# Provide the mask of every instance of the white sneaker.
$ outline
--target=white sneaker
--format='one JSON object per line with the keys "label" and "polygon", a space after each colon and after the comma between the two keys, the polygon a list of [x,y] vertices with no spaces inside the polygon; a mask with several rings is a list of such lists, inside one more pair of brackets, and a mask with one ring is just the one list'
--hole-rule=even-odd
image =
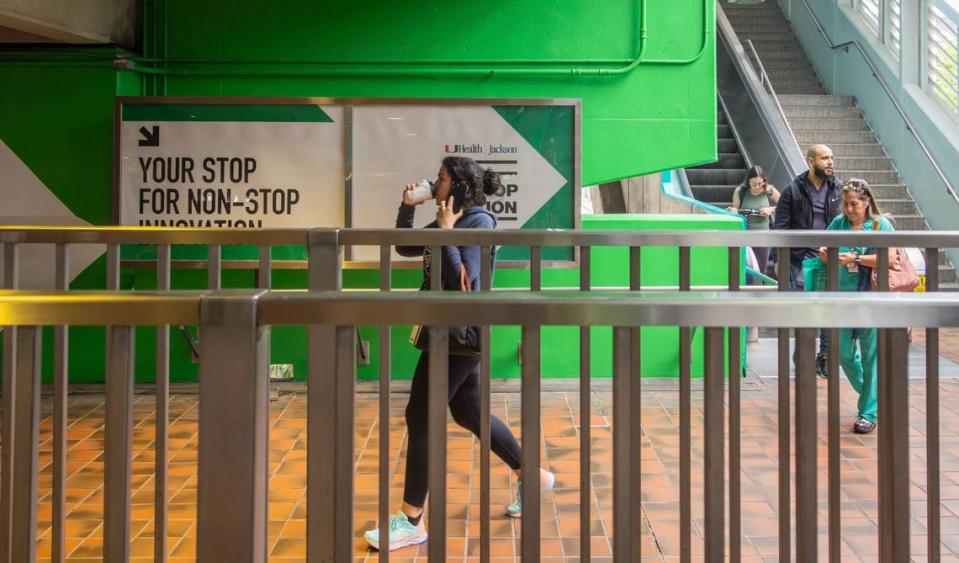
{"label": "white sneaker", "polygon": [[[506,509],[506,515],[515,518],[520,518],[522,515],[522,490],[523,482],[519,481],[517,489],[517,499],[508,505]],[[541,490],[541,495],[545,494],[553,489],[555,482],[555,474],[546,471],[546,482],[541,481],[542,485]]]}
{"label": "white sneaker", "polygon": [[[409,522],[407,515],[401,511],[390,516],[388,521],[389,531],[389,550],[391,551],[408,546],[422,544],[427,540],[427,532],[419,526],[415,526]],[[380,550],[380,535],[378,529],[368,530],[364,535],[364,538],[373,549]]]}

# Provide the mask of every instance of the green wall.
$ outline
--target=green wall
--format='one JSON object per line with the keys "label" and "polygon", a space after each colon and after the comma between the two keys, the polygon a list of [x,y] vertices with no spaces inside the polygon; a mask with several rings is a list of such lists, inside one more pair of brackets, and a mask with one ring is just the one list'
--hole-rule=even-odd
{"label": "green wall", "polygon": [[[95,225],[111,224],[113,213],[113,110],[116,95],[518,98],[578,98],[582,100],[582,182],[591,184],[711,161],[716,158],[714,12],[711,0],[614,0],[603,2],[511,0],[494,5],[426,0],[418,2],[366,2],[360,10],[354,2],[293,0],[279,4],[252,0],[195,3],[182,0],[158,0],[144,4],[143,45],[139,52],[125,52],[109,47],[0,51],[0,139],[78,218]],[[72,333],[76,380],[98,379],[102,360],[101,330],[76,328]],[[102,259],[74,279],[73,288],[103,288]],[[302,274],[276,272],[275,287],[303,287]],[[126,272],[123,286],[145,288],[151,284],[145,272]],[[294,330],[278,328],[276,340],[299,346],[304,340]],[[202,287],[203,277],[195,273],[176,277],[178,287]],[[252,273],[227,273],[224,285],[248,285]],[[138,331],[141,352],[152,348],[150,330]],[[140,353],[139,368],[152,370],[149,354]],[[179,338],[174,338],[174,354],[186,352]],[[405,273],[397,273],[397,284],[403,283]]]}
{"label": "green wall", "polygon": [[[0,137],[74,213],[94,224],[109,224],[112,216],[112,103],[115,95],[419,97],[475,98],[558,97],[583,99],[582,180],[588,185],[716,159],[714,9],[711,0],[620,0],[601,2],[512,0],[494,5],[440,1],[402,2],[371,1],[358,10],[354,2],[292,0],[279,5],[265,1],[203,2],[160,0],[146,4],[143,53],[121,53],[109,47],[46,52],[0,51]],[[118,53],[129,57],[135,70],[115,70],[114,59]],[[642,46],[641,62],[628,71],[614,74],[636,56]],[[401,61],[439,61],[435,64],[406,64]],[[503,64],[512,60],[533,61],[521,64]]]}

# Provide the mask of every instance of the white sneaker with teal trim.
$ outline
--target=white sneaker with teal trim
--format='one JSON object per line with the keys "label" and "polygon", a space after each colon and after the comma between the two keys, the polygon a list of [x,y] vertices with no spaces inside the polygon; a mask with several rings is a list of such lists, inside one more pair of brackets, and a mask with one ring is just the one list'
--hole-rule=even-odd
{"label": "white sneaker with teal trim", "polygon": [[[514,501],[507,506],[506,511],[507,516],[515,518],[520,518],[522,515],[522,489],[523,483],[520,481],[517,488],[517,500]],[[546,471],[547,477],[541,488],[541,494],[545,494],[553,489],[555,482],[555,474]]]}
{"label": "white sneaker with teal trim", "polygon": [[[409,522],[407,515],[401,511],[390,516],[388,521],[389,531],[389,550],[391,551],[408,546],[422,544],[427,540],[427,532],[419,526],[415,526]],[[370,546],[374,549],[380,550],[380,536],[378,528],[365,532],[364,537]]]}

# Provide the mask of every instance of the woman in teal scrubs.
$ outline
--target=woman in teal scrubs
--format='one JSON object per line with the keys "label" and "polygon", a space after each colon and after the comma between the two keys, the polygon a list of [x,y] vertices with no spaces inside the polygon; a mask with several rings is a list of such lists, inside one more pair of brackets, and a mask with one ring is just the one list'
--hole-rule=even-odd
{"label": "woman in teal scrubs", "polygon": [[[853,432],[864,434],[872,432],[877,424],[877,329],[839,329],[840,359],[841,367],[855,390],[859,394],[858,409],[859,420],[853,425]],[[828,230],[856,231],[861,230],[890,231],[894,230],[889,220],[880,214],[876,201],[866,181],[859,179],[850,179],[842,185],[842,214],[836,217],[829,226]],[[840,247],[838,251],[841,267],[839,271],[839,290],[844,291],[869,291],[871,273],[877,262],[877,256],[874,249],[862,247]],[[823,263],[827,261],[826,248],[822,247],[818,256]]]}

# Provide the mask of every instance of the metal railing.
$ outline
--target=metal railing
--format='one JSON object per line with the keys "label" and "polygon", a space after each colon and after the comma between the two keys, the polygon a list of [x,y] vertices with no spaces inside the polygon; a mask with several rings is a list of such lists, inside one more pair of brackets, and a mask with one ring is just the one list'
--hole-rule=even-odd
{"label": "metal railing", "polygon": [[[36,486],[23,486],[36,471],[36,401],[39,391],[35,351],[41,325],[56,325],[53,448],[53,560],[63,561],[68,324],[111,325],[108,341],[105,559],[124,560],[129,553],[129,436],[132,383],[132,324],[158,325],[157,357],[156,558],[165,561],[167,404],[169,388],[167,325],[199,323],[202,331],[200,369],[201,435],[198,557],[210,561],[260,561],[265,555],[265,409],[268,326],[275,324],[309,325],[309,388],[325,390],[308,404],[308,560],[346,559],[353,549],[352,518],[341,518],[352,509],[352,454],[328,457],[328,451],[352,452],[352,431],[329,432],[353,422],[353,328],[361,324],[391,325],[415,323],[438,326],[468,317],[481,326],[481,560],[489,559],[489,442],[490,324],[524,325],[522,376],[524,467],[539,463],[539,326],[580,325],[581,451],[589,452],[590,325],[614,325],[614,456],[614,495],[616,500],[614,542],[617,559],[631,559],[638,549],[638,473],[625,470],[641,466],[635,455],[640,383],[629,375],[638,373],[639,325],[679,326],[680,537],[682,561],[691,560],[691,328],[706,327],[707,432],[722,427],[723,366],[738,374],[740,331],[729,331],[728,365],[723,359],[721,327],[779,326],[779,444],[780,506],[790,506],[790,410],[789,327],[798,327],[797,432],[797,553],[801,560],[816,560],[815,389],[811,327],[830,327],[831,350],[838,349],[838,327],[928,327],[926,357],[927,454],[930,557],[939,551],[938,327],[959,325],[959,295],[694,293],[690,280],[692,247],[727,247],[729,291],[739,292],[742,246],[771,246],[787,257],[790,247],[830,246],[828,288],[838,289],[838,246],[878,247],[880,287],[888,287],[889,247],[924,247],[928,264],[937,264],[939,247],[959,247],[959,232],[603,232],[388,230],[303,230],[248,232],[118,229],[1,229],[5,288],[16,288],[20,245],[56,243],[58,289],[66,289],[69,244],[107,244],[107,289],[119,288],[120,243],[157,244],[158,289],[169,289],[170,244],[211,244],[210,289],[219,289],[220,244],[260,245],[261,270],[269,272],[271,245],[306,244],[310,293],[132,293],[0,294],[0,325],[25,327],[4,329],[4,356],[2,486],[0,497],[0,555],[17,562],[32,560],[35,522]],[[483,289],[490,289],[492,247],[529,246],[530,291],[455,295],[447,293],[408,295],[389,291],[392,246],[451,245],[481,246]],[[909,527],[900,521],[908,500],[908,430],[899,420],[906,415],[905,330],[884,331],[880,396],[881,505],[880,532],[883,560],[896,561],[908,550]],[[722,431],[707,446],[707,557],[721,560],[726,539],[732,560],[740,556],[740,379],[729,377],[729,534],[724,536],[722,457]],[[828,381],[829,554],[834,562],[839,558],[839,377]],[[340,294],[344,246],[379,246],[381,294]],[[629,293],[594,292],[590,282],[590,251],[593,246],[628,246]],[[678,247],[680,294],[642,291],[640,250],[644,246]],[[542,293],[542,247],[569,246],[579,248],[580,292]],[[444,455],[431,456],[431,556],[444,558]],[[523,554],[533,560],[538,551],[539,490],[524,490]],[[380,338],[380,414],[388,420],[390,338]],[[431,348],[431,395],[444,396],[446,349]],[[791,556],[791,511],[779,510],[781,560]],[[580,557],[589,559],[590,502],[581,502]],[[580,490],[586,500],[591,490],[589,455],[580,466]],[[389,427],[380,425],[380,460],[388,459]],[[445,428],[445,407],[430,410],[433,429]],[[441,253],[433,254],[432,287],[440,287]],[[781,260],[779,290],[788,290],[788,260]],[[384,530],[388,511],[385,492],[380,498],[379,523]],[[938,290],[938,269],[927,272],[927,290]],[[239,509],[231,502],[245,490],[252,501]],[[446,448],[439,430],[431,436],[431,447]],[[381,491],[386,491],[388,461],[381,465]],[[838,355],[831,354],[829,372],[839,374]],[[258,275],[261,290],[269,288],[269,275]],[[434,331],[431,343],[443,342],[445,331]]]}
{"label": "metal railing", "polygon": [[[879,327],[884,340],[880,364],[880,529],[883,561],[901,561],[909,559],[909,454],[906,326],[959,326],[959,295],[822,294],[817,296],[701,293],[672,294],[622,293],[616,295],[576,294],[366,294],[267,292],[251,290],[238,292],[130,294],[0,293],[0,325],[15,326],[16,357],[9,361],[17,390],[8,407],[16,423],[9,447],[17,486],[12,491],[9,561],[34,561],[38,415],[41,326],[105,323],[110,327],[106,403],[104,560],[128,561],[132,443],[133,326],[200,322],[204,336],[201,363],[197,557],[199,561],[265,561],[267,553],[268,327],[280,324],[308,325],[323,337],[311,347],[311,385],[324,390],[308,397],[308,561],[349,560],[353,550],[353,507],[354,327],[359,324],[391,325],[412,322],[431,326],[430,396],[446,396],[446,326],[468,318],[486,328],[492,325],[522,325],[526,342],[537,343],[541,325],[613,326],[613,461],[614,559],[633,562],[641,557],[641,468],[639,431],[641,384],[637,329],[641,326],[705,326],[704,444],[705,560],[722,561],[727,540],[732,560],[739,560],[734,522],[738,515],[738,494],[725,503],[726,473],[723,342],[725,327],[753,324],[796,327],[800,352],[796,388],[796,517],[797,561],[817,560],[816,378],[812,358],[816,326]],[[446,404],[430,400],[430,559],[445,559]],[[523,471],[539,466],[539,351],[528,345],[522,375]],[[540,490],[525,487],[521,543],[524,560],[538,560]],[[729,440],[728,472],[732,481],[738,473],[739,441]],[[739,426],[739,412],[733,394],[734,377],[729,379],[729,431]],[[589,440],[581,435],[580,453],[589,465]],[[689,472],[681,484],[683,497],[690,498]],[[488,505],[489,463],[482,468]],[[381,454],[380,477],[390,469]],[[830,467],[830,489],[840,475]],[[728,509],[732,535],[723,530]]]}

